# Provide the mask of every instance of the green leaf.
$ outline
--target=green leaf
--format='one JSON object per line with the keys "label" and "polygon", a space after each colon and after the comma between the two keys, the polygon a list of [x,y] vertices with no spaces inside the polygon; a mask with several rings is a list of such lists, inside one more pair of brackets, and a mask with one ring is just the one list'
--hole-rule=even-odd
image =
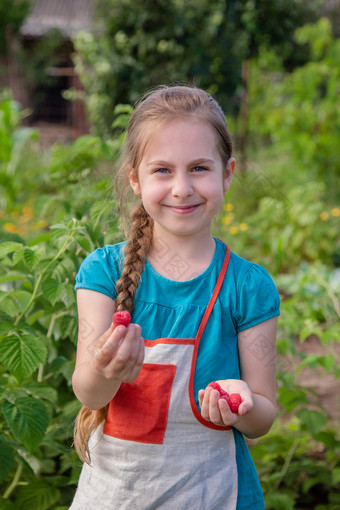
{"label": "green leaf", "polygon": [[60,298],[63,292],[64,288],[64,287],[63,283],[59,283],[58,281],[51,279],[47,279],[49,280],[44,281],[42,285],[43,294],[52,305],[56,305],[55,304]]}
{"label": "green leaf", "polygon": [[51,231],[51,237],[52,241],[58,241],[59,239],[64,237],[68,235],[69,231],[68,226],[65,224],[64,224],[58,223],[60,224],[56,224],[50,227]]}
{"label": "green leaf", "polygon": [[45,362],[47,355],[47,350],[43,342],[39,338],[29,334],[17,334],[6,337],[0,341],[0,359],[7,368],[19,381],[32,373],[40,364]]}
{"label": "green leaf", "polygon": [[18,397],[14,403],[6,401],[3,404],[3,413],[7,423],[14,437],[23,443],[26,448],[31,452],[38,446],[43,439],[49,422],[49,416],[48,409],[44,403],[32,397]]}
{"label": "green leaf", "polygon": [[80,402],[75,399],[65,404],[62,409],[62,416],[63,416],[68,419],[74,420],[76,416],[80,410],[82,406]]}
{"label": "green leaf", "polygon": [[28,292],[23,290],[16,290],[10,292],[10,296],[14,299],[18,308],[18,311],[24,311],[31,298],[31,293]]}
{"label": "green leaf", "polygon": [[13,503],[6,499],[7,500],[0,498],[0,510],[17,510],[17,506]]}
{"label": "green leaf", "polygon": [[270,492],[266,494],[266,508],[276,510],[294,510],[294,496],[289,494],[285,494],[281,492],[275,491],[277,492]]}
{"label": "green leaf", "polygon": [[17,271],[11,271],[2,276],[1,274],[0,279],[0,283],[8,282],[11,281],[15,281],[26,280],[27,278],[28,277],[24,274]]}
{"label": "green leaf", "polygon": [[35,266],[39,263],[40,259],[40,257],[38,253],[32,249],[30,248],[26,248],[24,251],[24,259],[27,266],[29,270],[33,270]]}
{"label": "green leaf", "polygon": [[1,454],[0,473],[0,482],[4,481],[15,466],[15,452],[12,446],[4,435],[0,435],[0,450]]}
{"label": "green leaf", "polygon": [[74,287],[73,284],[65,283],[63,293],[61,298],[63,302],[67,309],[70,309],[74,307],[76,303]]}
{"label": "green leaf", "polygon": [[55,508],[55,503],[59,501],[60,495],[59,490],[46,483],[42,481],[38,481],[36,482],[32,482],[28,485],[24,486],[20,486],[17,491],[17,505],[20,510],[45,510],[51,508]]}
{"label": "green leaf", "polygon": [[297,413],[298,417],[311,432],[314,437],[320,432],[323,427],[327,424],[328,420],[326,416],[317,411],[305,409],[300,409]]}
{"label": "green leaf", "polygon": [[34,397],[47,400],[56,405],[58,396],[56,390],[50,386],[41,382],[31,381],[25,383],[25,390]]}
{"label": "green leaf", "polygon": [[[14,321],[10,321],[2,320],[2,318],[1,317],[0,328],[0,338],[5,336],[11,331],[14,329],[13,322]],[[1,348],[1,342],[0,344],[0,350]]]}
{"label": "green leaf", "polygon": [[22,248],[23,245],[20,243],[8,241],[7,241],[0,244],[0,258],[2,258],[6,255],[19,249]]}
{"label": "green leaf", "polygon": [[339,483],[340,483],[340,467],[336,468],[333,468],[332,471],[332,484],[335,485]]}
{"label": "green leaf", "polygon": [[92,250],[91,242],[84,236],[80,236],[80,235],[76,237],[76,240],[81,247],[86,251],[84,252],[91,252]]}

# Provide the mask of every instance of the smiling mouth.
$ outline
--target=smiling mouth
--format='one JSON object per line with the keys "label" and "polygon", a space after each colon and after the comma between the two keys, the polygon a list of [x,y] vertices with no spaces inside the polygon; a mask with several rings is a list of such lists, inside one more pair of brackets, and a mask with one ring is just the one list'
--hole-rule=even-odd
{"label": "smiling mouth", "polygon": [[170,209],[172,211],[178,214],[188,214],[196,210],[201,204],[193,204],[195,205],[178,206],[174,206],[166,205],[166,207]]}

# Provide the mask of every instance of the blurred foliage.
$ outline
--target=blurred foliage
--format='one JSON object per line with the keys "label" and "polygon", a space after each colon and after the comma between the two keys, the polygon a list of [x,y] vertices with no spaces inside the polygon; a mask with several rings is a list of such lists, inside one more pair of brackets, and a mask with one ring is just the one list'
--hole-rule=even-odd
{"label": "blurred foliage", "polygon": [[216,95],[226,111],[238,110],[242,88],[241,71],[242,61],[256,55],[259,47],[265,43],[279,50],[285,61],[291,68],[307,56],[302,51],[299,56],[292,42],[293,33],[296,28],[317,15],[320,1],[303,2],[296,0],[261,0],[254,2],[243,0],[217,0],[213,3],[206,0],[188,0],[184,2],[177,0],[148,0],[144,2],[128,0],[97,0],[97,30],[92,33],[80,33],[75,39],[75,63],[88,96],[86,102],[91,122],[99,135],[107,137],[112,133],[111,122],[114,106],[120,103],[130,104],[135,102],[145,90],[157,85],[178,82],[190,82],[202,87]]}
{"label": "blurred foliage", "polygon": [[[302,89],[300,73],[308,69],[308,63],[288,74],[280,57],[262,47],[252,66],[250,114],[253,144],[256,149],[247,175],[236,174],[223,209],[214,227],[214,234],[225,240],[236,253],[266,267],[272,275],[281,295],[282,305],[277,344],[276,362],[279,406],[278,417],[269,435],[251,442],[251,450],[262,484],[268,509],[335,510],[339,508],[340,470],[339,406],[330,413],[318,391],[305,385],[305,371],[322,384],[324,378],[337,381],[339,377],[340,261],[340,209],[334,191],[323,177],[326,154],[322,152],[326,137],[306,136],[308,157],[318,154],[312,161],[303,158],[295,147],[305,124],[293,124],[283,127],[273,122],[278,114],[283,124],[289,111],[301,121],[299,109],[321,114],[320,102],[328,100],[325,116],[329,116],[329,142],[334,152],[333,130],[338,127],[330,113],[332,103],[335,118],[338,85],[333,79],[338,49],[336,41],[329,37],[327,25],[322,21],[297,32],[297,38],[308,45],[313,64],[328,65],[329,75],[323,74],[324,94],[305,83],[305,93],[301,100],[314,105],[307,108],[295,98],[295,88]],[[10,98],[2,96],[0,102],[0,429],[0,509],[66,510],[72,500],[81,464],[72,447],[73,422],[79,407],[71,387],[77,332],[77,313],[73,286],[76,273],[84,257],[96,248],[122,240],[123,234],[113,194],[112,175],[132,109],[130,105],[118,105],[110,119],[117,134],[105,142],[98,136],[85,136],[68,145],[57,143],[44,152],[40,150],[37,131],[20,126],[21,110]],[[321,347],[320,352],[305,353],[304,344],[312,339]],[[318,83],[314,67],[310,72],[312,84]],[[259,355],[266,355],[265,345],[257,345]],[[329,169],[335,174],[337,166]],[[232,117],[229,124],[237,124]]]}
{"label": "blurred foliage", "polygon": [[251,76],[250,95],[251,107],[250,128],[254,139],[261,137],[269,143],[275,143],[292,158],[294,166],[298,166],[300,172],[306,172],[310,177],[324,182],[327,187],[327,194],[335,200],[339,197],[340,157],[339,149],[340,129],[340,119],[338,105],[340,89],[340,39],[333,39],[329,21],[323,17],[318,23],[298,29],[295,38],[299,45],[309,48],[311,60],[288,74],[284,72],[279,58],[272,52],[264,51],[254,63]]}
{"label": "blurred foliage", "polygon": [[0,5],[0,54],[7,54],[7,46],[6,31],[8,31],[12,34],[16,34],[19,30],[27,15],[34,0],[1,0]]}

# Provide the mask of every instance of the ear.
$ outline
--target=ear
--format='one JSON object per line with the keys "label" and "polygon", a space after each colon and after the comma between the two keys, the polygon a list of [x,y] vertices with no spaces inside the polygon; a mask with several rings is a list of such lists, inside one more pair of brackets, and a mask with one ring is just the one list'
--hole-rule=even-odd
{"label": "ear", "polygon": [[141,191],[137,176],[134,170],[131,170],[129,174],[129,177],[130,185],[132,189],[137,196],[141,196]]}
{"label": "ear", "polygon": [[229,190],[236,167],[236,162],[235,158],[229,158],[225,171],[223,179],[223,191],[225,192]]}

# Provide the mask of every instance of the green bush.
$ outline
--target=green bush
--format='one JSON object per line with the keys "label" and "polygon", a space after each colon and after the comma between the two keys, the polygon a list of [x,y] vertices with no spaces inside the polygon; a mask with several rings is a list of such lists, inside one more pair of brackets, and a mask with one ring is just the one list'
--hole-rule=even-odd
{"label": "green bush", "polygon": [[[0,225],[0,443],[1,451],[0,476],[0,509],[67,509],[72,499],[81,465],[72,447],[73,424],[79,405],[72,392],[71,377],[74,365],[77,333],[77,312],[73,287],[76,272],[85,256],[96,248],[123,239],[112,193],[112,166],[116,159],[131,108],[126,106],[117,107],[115,124],[121,135],[106,143],[96,137],[86,136],[69,145],[57,144],[43,154],[38,150],[36,132],[28,131],[20,135],[20,112],[14,103],[6,99],[0,105],[0,152],[1,190],[5,198],[1,202]],[[279,413],[272,431],[265,437],[251,443],[252,452],[261,480],[268,509],[301,509],[336,510],[339,506],[340,472],[340,439],[337,425],[320,403],[317,395],[301,383],[299,375],[306,367],[319,379],[328,374],[340,375],[334,344],[339,341],[339,275],[336,243],[340,210],[328,201],[328,189],[302,172],[297,180],[292,179],[291,159],[285,154],[276,166],[267,161],[259,173],[257,167],[245,177],[236,177],[222,215],[215,227],[215,233],[224,239],[236,253],[266,266],[273,275],[282,297],[282,312],[279,322],[277,370]],[[313,334],[329,350],[326,355],[305,354],[297,347]],[[15,145],[20,138],[26,140],[23,145]],[[281,171],[285,164],[289,171]]]}
{"label": "green bush", "polygon": [[255,139],[260,135],[270,143],[278,145],[282,154],[289,154],[294,165],[298,164],[299,172],[307,173],[311,179],[316,177],[327,185],[329,197],[335,200],[339,198],[339,188],[337,184],[340,174],[340,157],[338,148],[340,133],[340,119],[337,106],[339,95],[340,69],[340,40],[332,37],[331,24],[324,18],[314,25],[307,25],[297,30],[295,37],[298,44],[310,50],[312,60],[290,73],[283,73],[279,58],[268,51],[264,51],[252,67],[250,91],[251,112],[250,119],[250,129]]}

